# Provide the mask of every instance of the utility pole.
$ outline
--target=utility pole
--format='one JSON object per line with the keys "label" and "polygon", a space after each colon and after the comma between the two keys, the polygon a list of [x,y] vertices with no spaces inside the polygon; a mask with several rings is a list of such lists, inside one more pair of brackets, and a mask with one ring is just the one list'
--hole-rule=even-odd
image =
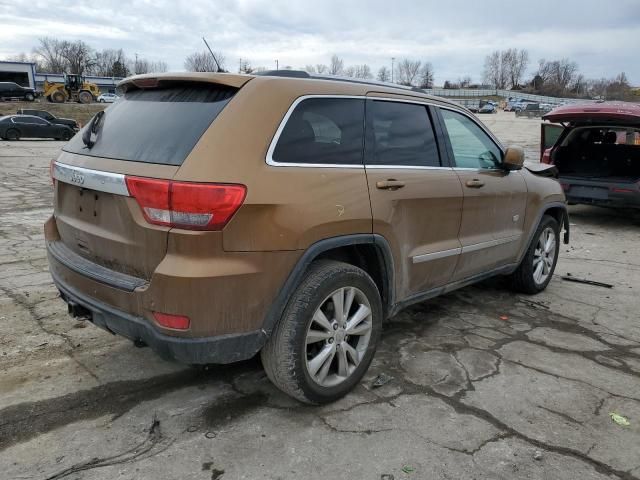
{"label": "utility pole", "polygon": [[395,57],[392,57],[391,60],[392,60],[391,65],[391,83],[394,83],[394,65]]}
{"label": "utility pole", "polygon": [[242,73],[242,59],[240,56],[239,61],[239,69],[238,73]]}
{"label": "utility pole", "polygon": [[276,70],[279,70],[279,62],[277,58],[275,61],[276,66]]}
{"label": "utility pole", "polygon": [[138,74],[138,55],[139,54],[135,53],[135,61],[134,70],[134,74]]}

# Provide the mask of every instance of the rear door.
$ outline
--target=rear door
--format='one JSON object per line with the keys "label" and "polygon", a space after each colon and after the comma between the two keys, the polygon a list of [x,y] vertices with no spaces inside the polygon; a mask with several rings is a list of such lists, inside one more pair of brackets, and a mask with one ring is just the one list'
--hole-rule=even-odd
{"label": "rear door", "polygon": [[437,124],[433,120],[433,107],[403,98],[380,98],[369,96],[366,107],[367,126],[365,159],[373,219],[373,232],[385,237],[390,243],[394,257],[397,300],[446,284],[452,276],[460,249],[458,238],[462,207],[462,192],[458,178],[450,166],[442,162],[440,152],[443,147]]}
{"label": "rear door", "polygon": [[540,161],[544,163],[549,163],[550,159],[550,150],[555,144],[565,129],[565,127],[561,125],[552,123],[545,123],[547,122],[541,124],[541,134],[540,157]]}
{"label": "rear door", "polygon": [[110,269],[142,278],[149,279],[166,253],[169,227],[147,223],[135,198],[129,196],[125,176],[148,177],[154,179],[172,179],[199,139],[234,96],[237,88],[210,83],[186,83],[177,81],[147,88],[132,88],[124,95],[121,101],[107,108],[92,138],[95,142],[91,148],[83,142],[83,131],[68,143],[54,165],[55,189],[55,220],[64,248]]}
{"label": "rear door", "polygon": [[461,225],[459,235],[462,251],[452,280],[459,280],[488,271],[500,265],[513,261],[515,257],[524,226],[527,192],[525,181],[519,171],[508,172],[501,167],[503,153],[501,148],[477,121],[470,116],[458,111],[440,108],[443,127],[447,134],[447,150],[460,181],[464,198]]}

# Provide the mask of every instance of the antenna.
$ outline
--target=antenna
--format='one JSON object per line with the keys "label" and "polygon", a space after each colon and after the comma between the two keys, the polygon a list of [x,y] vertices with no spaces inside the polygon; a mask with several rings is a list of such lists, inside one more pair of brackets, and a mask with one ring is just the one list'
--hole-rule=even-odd
{"label": "antenna", "polygon": [[216,64],[217,70],[219,72],[223,71],[222,70],[219,64],[217,59],[209,45],[204,36],[202,38],[211,55],[213,59]]}

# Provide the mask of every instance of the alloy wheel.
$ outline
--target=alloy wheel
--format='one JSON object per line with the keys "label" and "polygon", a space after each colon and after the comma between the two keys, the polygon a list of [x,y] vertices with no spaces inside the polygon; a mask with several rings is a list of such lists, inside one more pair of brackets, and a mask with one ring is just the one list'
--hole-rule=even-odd
{"label": "alloy wheel", "polygon": [[365,294],[356,287],[344,287],[336,290],[325,299],[316,310],[307,331],[306,338],[306,364],[307,372],[314,382],[323,387],[333,387],[343,382],[353,374],[365,355],[370,342],[373,324],[371,305]]}
{"label": "alloy wheel", "polygon": [[536,284],[540,285],[544,283],[552,273],[556,252],[556,232],[550,227],[546,227],[541,233],[538,239],[533,258],[533,277]]}

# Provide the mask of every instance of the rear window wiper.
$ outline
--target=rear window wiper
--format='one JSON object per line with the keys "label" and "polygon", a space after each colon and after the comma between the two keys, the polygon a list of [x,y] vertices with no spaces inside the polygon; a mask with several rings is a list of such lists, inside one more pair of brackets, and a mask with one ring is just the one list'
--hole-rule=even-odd
{"label": "rear window wiper", "polygon": [[91,149],[94,145],[97,139],[98,132],[102,122],[105,112],[106,111],[100,111],[93,117],[82,136],[83,142],[87,148]]}

